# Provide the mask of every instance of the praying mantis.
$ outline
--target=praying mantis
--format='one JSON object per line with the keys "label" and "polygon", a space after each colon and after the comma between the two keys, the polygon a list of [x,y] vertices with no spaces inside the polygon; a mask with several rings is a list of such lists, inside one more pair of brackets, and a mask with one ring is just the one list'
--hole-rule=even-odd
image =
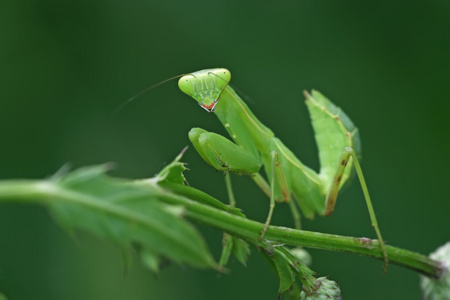
{"label": "praying mantis", "polygon": [[[229,85],[231,74],[226,68],[216,68],[203,70],[183,75],[178,82],[180,90],[198,102],[203,109],[216,115],[231,137],[232,141],[218,134],[199,128],[192,128],[189,133],[189,138],[196,150],[205,161],[216,169],[227,173],[245,174],[250,175],[255,182],[270,198],[270,207],[268,216],[261,234],[261,240],[269,227],[276,201],[290,202],[292,197],[306,218],[313,218],[315,214],[326,216],[333,212],[339,190],[350,177],[354,166],[362,188],[373,227],[376,233],[384,260],[384,268],[387,268],[388,259],[386,250],[358,159],[361,151],[358,130],[347,115],[320,93],[314,90],[310,93],[305,92],[306,102],[311,118],[319,153],[320,169],[319,173],[306,166],[276,137],[272,131],[257,119],[246,104]],[[264,167],[268,182],[259,172]]]}

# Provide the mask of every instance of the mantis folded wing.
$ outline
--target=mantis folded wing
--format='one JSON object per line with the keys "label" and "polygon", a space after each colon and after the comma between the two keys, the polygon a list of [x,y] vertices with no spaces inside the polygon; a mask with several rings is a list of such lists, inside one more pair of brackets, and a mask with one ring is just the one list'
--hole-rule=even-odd
{"label": "mantis folded wing", "polygon": [[[262,239],[269,225],[275,201],[289,201],[293,197],[304,215],[308,218],[313,218],[315,214],[328,215],[333,212],[339,190],[350,177],[352,170],[351,166],[354,165],[361,183],[371,219],[379,241],[380,249],[383,253],[386,269],[388,260],[385,248],[358,160],[361,150],[358,130],[344,112],[316,90],[310,94],[305,92],[306,102],[311,118],[319,153],[320,169],[319,174],[303,164],[272,132],[256,118],[245,103],[228,84],[231,79],[231,73],[225,68],[203,70],[185,75],[179,79],[179,86],[182,91],[197,101],[200,106],[209,112],[214,112],[231,136],[232,141],[220,135],[198,128],[193,128],[189,133],[189,137],[195,148],[204,160],[216,169],[228,173],[249,174],[271,199],[270,212],[261,235]],[[269,185],[258,172],[263,165],[270,183]]]}

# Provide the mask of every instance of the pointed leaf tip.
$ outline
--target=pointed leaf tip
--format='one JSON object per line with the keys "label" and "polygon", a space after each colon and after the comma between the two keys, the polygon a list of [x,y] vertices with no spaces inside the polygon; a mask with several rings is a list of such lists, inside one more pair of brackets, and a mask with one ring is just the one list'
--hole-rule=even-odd
{"label": "pointed leaf tip", "polygon": [[180,160],[187,149],[189,147],[185,147],[177,157],[168,165],[162,170],[159,173],[156,177],[158,182],[168,182],[180,184],[184,184],[186,181],[186,177],[185,179],[183,172],[188,169],[185,167],[185,163],[181,162],[180,161]]}

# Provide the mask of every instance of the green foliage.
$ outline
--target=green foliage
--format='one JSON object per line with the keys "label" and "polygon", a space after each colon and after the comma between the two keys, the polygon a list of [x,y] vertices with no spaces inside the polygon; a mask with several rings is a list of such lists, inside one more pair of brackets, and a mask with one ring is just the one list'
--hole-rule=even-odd
{"label": "green foliage", "polygon": [[233,236],[229,234],[225,233],[223,237],[223,248],[219,264],[222,268],[227,265],[232,254],[241,264],[246,265],[246,262],[250,253],[250,248],[248,243],[241,239]]}
{"label": "green foliage", "polygon": [[[297,230],[273,226],[269,226],[264,239],[261,240],[261,231],[265,225],[248,219],[237,208],[231,208],[205,193],[184,185],[185,179],[182,172],[187,168],[179,161],[184,151],[154,178],[139,180],[113,178],[105,174],[111,166],[105,165],[81,168],[68,173],[60,172],[48,180],[20,180],[0,181],[0,201],[17,201],[43,204],[47,206],[58,223],[71,232],[80,230],[92,233],[118,246],[122,251],[127,265],[131,259],[130,249],[137,251],[145,265],[153,272],[159,272],[161,264],[169,261],[201,268],[212,268],[223,271],[232,254],[240,263],[245,264],[250,252],[250,244],[256,246],[274,268],[280,279],[279,298],[283,293],[286,299],[298,299],[300,289],[296,282],[301,282],[304,298],[335,295],[338,300],[341,294],[333,281],[313,277],[315,273],[304,264],[304,254],[298,255],[298,249],[293,251],[287,249],[284,244],[350,252],[382,258],[376,247],[367,247],[359,239]],[[415,253],[389,246],[387,249],[391,262],[406,266],[432,276],[437,277],[446,272],[446,267],[440,263]],[[196,229],[189,223],[193,220],[225,231],[224,249],[219,265],[215,262],[205,242]]]}
{"label": "green foliage", "polygon": [[284,293],[290,289],[295,282],[294,273],[292,272],[289,259],[280,251],[278,249],[274,249],[273,253],[270,253],[269,255],[273,261],[279,277],[280,283],[279,292],[280,294]]}
{"label": "green foliage", "polygon": [[93,233],[117,245],[126,253],[133,246],[141,255],[146,265],[154,271],[158,271],[158,264],[161,258],[169,259],[178,263],[185,263],[197,267],[215,267],[216,265],[204,241],[196,229],[183,218],[183,207],[168,204],[161,201],[156,184],[163,181],[178,182],[185,180],[182,174],[184,166],[176,160],[157,175],[154,179],[143,184],[137,184],[130,180],[116,179],[106,176],[107,166],[88,167],[79,169],[62,176],[57,176],[52,179],[52,188],[56,190],[53,197],[46,201],[54,217],[65,228],[69,230],[80,229]]}

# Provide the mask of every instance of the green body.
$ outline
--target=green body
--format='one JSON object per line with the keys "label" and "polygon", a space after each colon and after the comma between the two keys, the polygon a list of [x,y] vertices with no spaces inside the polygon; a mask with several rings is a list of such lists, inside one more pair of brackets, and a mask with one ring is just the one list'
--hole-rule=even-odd
{"label": "green body", "polygon": [[[228,132],[233,142],[220,135],[197,128],[190,130],[189,137],[196,149],[206,162],[219,170],[241,174],[256,174],[263,165],[268,178],[271,179],[273,153],[277,153],[279,171],[275,180],[275,199],[279,201],[288,201],[293,194],[305,217],[312,218],[316,212],[321,215],[332,213],[326,207],[326,200],[332,186],[335,174],[340,162],[340,157],[345,147],[352,147],[359,156],[360,151],[358,131],[349,118],[337,107],[317,91],[313,91],[311,95],[307,94],[306,103],[311,117],[319,152],[320,168],[319,173],[302,164],[298,158],[276,137],[273,132],[259,121],[244,102],[228,84],[231,78],[229,71],[225,69],[210,69],[200,71],[183,76],[179,81],[179,86],[182,91],[195,99],[205,110],[214,112]],[[340,188],[350,176],[351,168],[345,168],[338,182]]]}

